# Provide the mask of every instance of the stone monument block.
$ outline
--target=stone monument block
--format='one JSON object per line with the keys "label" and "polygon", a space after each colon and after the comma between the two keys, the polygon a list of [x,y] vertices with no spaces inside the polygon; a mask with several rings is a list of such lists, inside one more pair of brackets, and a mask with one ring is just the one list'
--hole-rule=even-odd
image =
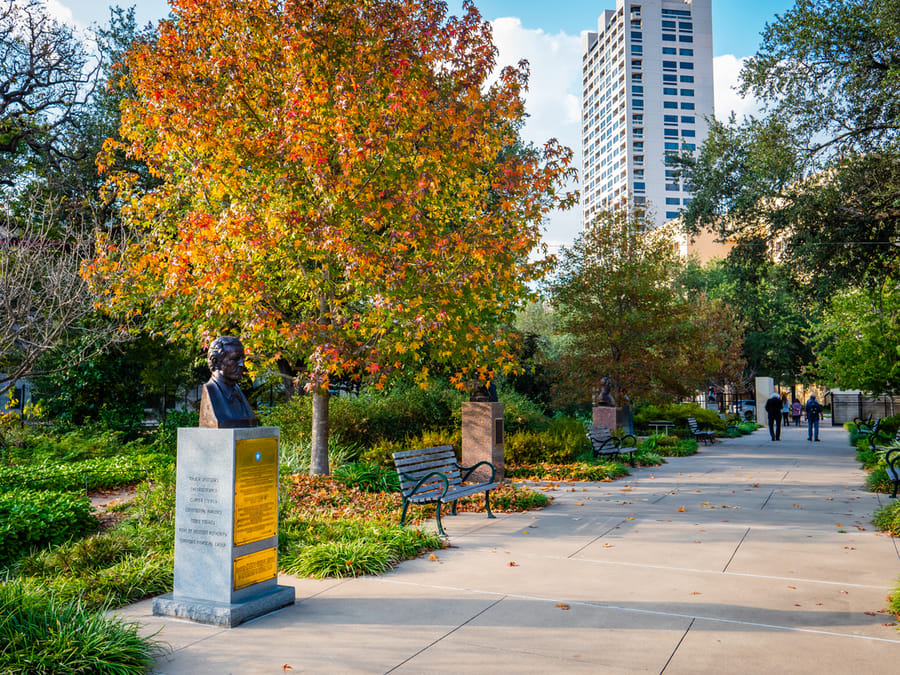
{"label": "stone monument block", "polygon": [[617,410],[615,407],[601,406],[594,406],[592,409],[592,426],[607,426],[614,434],[617,427]]}
{"label": "stone monument block", "polygon": [[[482,461],[491,462],[495,468],[494,481],[501,481],[505,474],[504,451],[504,404],[499,402],[462,402],[462,465],[468,467]],[[483,466],[471,474],[470,480],[483,482],[490,480],[490,470]]]}
{"label": "stone monument block", "polygon": [[755,384],[756,411],[756,422],[765,424],[767,420],[765,409],[766,402],[775,392],[774,380],[770,377],[755,377]]}
{"label": "stone monument block", "polygon": [[278,499],[278,449],[280,430],[276,427],[250,428],[179,428],[178,436],[173,592],[153,599],[153,614],[176,617],[209,624],[231,627],[294,602],[294,588],[277,585]]}

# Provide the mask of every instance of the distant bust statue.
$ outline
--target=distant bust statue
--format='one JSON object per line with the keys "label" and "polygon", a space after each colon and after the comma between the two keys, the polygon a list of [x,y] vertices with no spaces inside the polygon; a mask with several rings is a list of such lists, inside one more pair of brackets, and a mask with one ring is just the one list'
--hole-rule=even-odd
{"label": "distant bust statue", "polygon": [[615,407],[615,401],[611,394],[611,381],[609,377],[603,377],[601,380],[601,390],[596,405],[602,407]]}
{"label": "distant bust statue", "polygon": [[215,428],[237,428],[257,426],[258,422],[247,400],[236,385],[246,372],[244,361],[244,348],[237,337],[222,336],[213,340],[209,347],[207,359],[212,375],[209,381],[203,385],[200,408],[199,426]]}

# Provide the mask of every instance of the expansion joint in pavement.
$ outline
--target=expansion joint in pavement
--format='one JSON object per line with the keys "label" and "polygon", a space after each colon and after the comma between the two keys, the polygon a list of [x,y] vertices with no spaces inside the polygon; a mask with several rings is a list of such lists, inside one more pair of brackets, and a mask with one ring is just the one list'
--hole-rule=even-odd
{"label": "expansion joint in pavement", "polygon": [[660,675],[662,675],[666,670],[677,652],[682,643],[687,636],[693,626],[696,619],[693,617],[678,642],[675,646],[666,663],[660,671]]}
{"label": "expansion joint in pavement", "polygon": [[445,633],[427,645],[385,672],[385,675],[394,671],[403,666],[457,631],[470,623],[486,612],[487,612],[503,601],[506,596],[502,596],[487,606],[470,617],[465,621]]}

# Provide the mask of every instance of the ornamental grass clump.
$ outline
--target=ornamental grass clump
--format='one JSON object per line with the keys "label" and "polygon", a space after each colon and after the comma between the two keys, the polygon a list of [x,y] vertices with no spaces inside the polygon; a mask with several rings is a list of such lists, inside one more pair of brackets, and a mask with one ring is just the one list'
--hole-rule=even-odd
{"label": "ornamental grass clump", "polygon": [[15,582],[0,584],[0,672],[10,675],[58,675],[74,673],[114,673],[118,675],[144,674],[152,664],[155,653],[160,649],[155,642],[138,636],[138,624],[128,624],[106,616],[102,612],[87,610],[79,600],[61,601],[45,592],[28,592]]}

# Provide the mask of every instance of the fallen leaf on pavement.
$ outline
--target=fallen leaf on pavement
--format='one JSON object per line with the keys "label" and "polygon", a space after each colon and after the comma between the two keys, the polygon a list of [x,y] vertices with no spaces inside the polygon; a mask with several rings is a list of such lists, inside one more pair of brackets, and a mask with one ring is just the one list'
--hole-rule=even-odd
{"label": "fallen leaf on pavement", "polygon": [[570,608],[571,607],[567,604],[563,603],[558,603],[560,604],[555,605],[559,608],[563,610],[569,610]]}
{"label": "fallen leaf on pavement", "polygon": [[517,565],[518,564],[514,561],[510,561],[509,563],[508,561],[508,566],[512,567],[516,567]]}

